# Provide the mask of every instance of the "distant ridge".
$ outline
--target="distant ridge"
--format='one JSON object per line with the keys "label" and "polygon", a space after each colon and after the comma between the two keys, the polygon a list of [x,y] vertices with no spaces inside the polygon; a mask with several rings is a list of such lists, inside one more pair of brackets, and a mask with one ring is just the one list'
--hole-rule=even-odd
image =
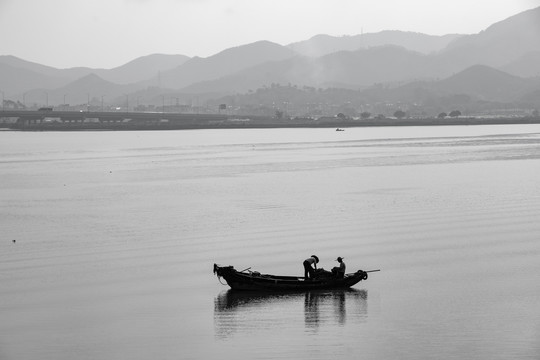
{"label": "distant ridge", "polygon": [[15,68],[32,71],[33,72],[48,76],[58,76],[58,69],[48,66],[29,61],[10,55],[0,55],[0,64],[5,64]]}
{"label": "distant ridge", "polygon": [[517,76],[524,77],[540,77],[540,51],[535,51],[527,53],[521,57],[501,67],[501,70]]}
{"label": "distant ridge", "polygon": [[[42,89],[55,88],[64,84],[69,81],[69,79],[56,76],[41,65],[28,62],[13,57],[2,64],[2,60],[8,59],[4,57],[0,59],[0,83],[1,89],[4,93],[4,97],[19,93],[21,94],[26,91],[30,91],[34,89]],[[22,67],[18,66],[19,62],[24,65]],[[13,63],[12,59],[16,59]],[[45,70],[42,72],[39,70]]]}
{"label": "distant ridge", "polygon": [[399,82],[415,80],[424,76],[434,76],[435,70],[426,56],[397,46],[385,46],[354,51],[342,51],[316,58],[298,56],[280,61],[267,62],[218,79],[192,85],[184,90],[192,92],[206,92],[212,89],[224,92],[246,92],[272,83],[281,84],[293,83],[301,86],[326,87],[339,83],[342,88],[357,89],[369,86],[377,82]]}
{"label": "distant ridge", "polygon": [[0,56],[0,85],[5,99],[34,100],[36,104],[43,104],[48,98],[49,104],[89,102],[88,98],[118,103],[134,99],[138,102],[164,106],[165,96],[190,103],[195,96],[199,99],[210,99],[228,95],[255,92],[259,89],[282,85],[312,88],[321,91],[325,89],[338,88],[355,91],[370,89],[369,96],[363,101],[393,103],[409,100],[418,104],[438,98],[466,95],[471,99],[488,102],[512,102],[527,98],[530,105],[540,102],[533,97],[540,86],[535,78],[540,75],[540,6],[497,22],[478,34],[434,36],[402,31],[382,31],[378,33],[336,37],[321,34],[307,40],[284,46],[264,40],[227,49],[206,58],[178,55],[155,54],[144,56],[112,69],[93,69],[82,67],[59,69],[34,63],[8,55]]}
{"label": "distant ridge", "polygon": [[495,100],[499,101],[510,100],[514,100],[518,98],[528,91],[531,84],[527,80],[484,65],[474,65],[461,72],[439,82],[437,86],[439,90],[441,90],[448,94],[466,94],[477,97],[482,100]]}
{"label": "distant ridge", "polygon": [[502,67],[510,62],[520,58],[528,53],[540,51],[540,7],[515,15],[494,24],[478,34],[463,36],[451,42],[441,55],[454,63],[457,69],[461,70],[466,67],[476,64],[482,64],[494,67]]}
{"label": "distant ridge", "polygon": [[439,51],[445,48],[449,44],[463,35],[454,34],[441,36],[435,36],[412,32],[407,32],[392,30],[389,30],[376,33],[369,33],[350,36],[344,36],[338,37],[327,35],[317,35],[307,40],[286,45],[291,49],[303,55],[313,57],[318,57],[341,51],[354,51],[371,47],[375,47],[389,45],[393,45],[403,47],[409,50],[427,54]]}
{"label": "distant ridge", "polygon": [[162,73],[162,87],[169,88],[179,89],[198,82],[211,80],[232,74],[245,69],[262,63],[286,59],[297,55],[294,51],[280,45],[267,41],[261,41],[228,49],[207,58],[202,58],[196,57],[191,59],[175,69]]}
{"label": "distant ridge", "polygon": [[123,65],[98,74],[108,81],[115,82],[121,84],[128,84],[142,81],[154,77],[156,77],[159,72],[165,72],[180,66],[191,59],[184,55],[153,54],[135,59]]}

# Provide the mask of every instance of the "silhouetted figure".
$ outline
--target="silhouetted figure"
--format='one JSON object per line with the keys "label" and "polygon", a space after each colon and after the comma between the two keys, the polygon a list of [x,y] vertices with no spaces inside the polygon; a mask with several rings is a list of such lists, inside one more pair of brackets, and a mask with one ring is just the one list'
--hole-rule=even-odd
{"label": "silhouetted figure", "polygon": [[16,240],[14,239],[11,241],[14,243],[16,243]]}
{"label": "silhouetted figure", "polygon": [[315,255],[311,255],[311,257],[305,260],[304,260],[303,264],[305,272],[304,271],[304,276],[306,280],[311,279],[314,277],[315,271],[317,269],[317,265],[316,265],[319,261],[318,257]]}
{"label": "silhouetted figure", "polygon": [[342,257],[339,257],[335,260],[339,262],[339,266],[332,268],[332,274],[335,276],[339,278],[343,278],[345,274],[346,266],[344,262]]}

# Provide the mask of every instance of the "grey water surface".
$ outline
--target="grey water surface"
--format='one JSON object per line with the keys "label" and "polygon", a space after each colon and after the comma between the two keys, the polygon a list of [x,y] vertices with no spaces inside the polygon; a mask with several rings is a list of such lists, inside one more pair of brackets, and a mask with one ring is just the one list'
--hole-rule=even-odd
{"label": "grey water surface", "polygon": [[[350,128],[338,133],[332,129],[262,129],[131,132],[0,132],[0,360],[154,359],[539,359],[540,355],[540,125],[501,125],[489,126]],[[302,260],[315,253],[326,270],[336,265],[335,257],[344,256],[348,271],[382,269],[350,290],[284,294],[240,294],[232,292],[212,274],[213,263],[265,273],[302,276]]]}

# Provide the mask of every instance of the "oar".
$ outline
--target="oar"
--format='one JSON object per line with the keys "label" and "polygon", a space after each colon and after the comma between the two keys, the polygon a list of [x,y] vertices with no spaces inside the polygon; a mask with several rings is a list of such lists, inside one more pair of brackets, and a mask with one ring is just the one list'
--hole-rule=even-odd
{"label": "oar", "polygon": [[245,269],[239,272],[243,272],[250,269],[252,267],[249,267]]}
{"label": "oar", "polygon": [[381,270],[379,269],[375,270],[371,270],[365,271],[367,273],[373,272],[377,272]]}

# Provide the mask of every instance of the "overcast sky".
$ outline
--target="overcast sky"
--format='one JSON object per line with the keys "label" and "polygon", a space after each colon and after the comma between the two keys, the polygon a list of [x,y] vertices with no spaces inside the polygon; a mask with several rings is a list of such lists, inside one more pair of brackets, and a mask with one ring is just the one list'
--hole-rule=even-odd
{"label": "overcast sky", "polygon": [[0,55],[13,55],[23,59],[59,68],[82,66],[97,68],[110,68],[119,66],[138,57],[156,53],[206,57],[228,48],[263,40],[267,40],[283,45],[308,39],[318,34],[338,36],[392,30],[412,31],[433,35],[478,33],[494,23],[526,10],[540,6],[540,0],[454,0],[448,1],[426,0],[53,0],[0,0]]}

